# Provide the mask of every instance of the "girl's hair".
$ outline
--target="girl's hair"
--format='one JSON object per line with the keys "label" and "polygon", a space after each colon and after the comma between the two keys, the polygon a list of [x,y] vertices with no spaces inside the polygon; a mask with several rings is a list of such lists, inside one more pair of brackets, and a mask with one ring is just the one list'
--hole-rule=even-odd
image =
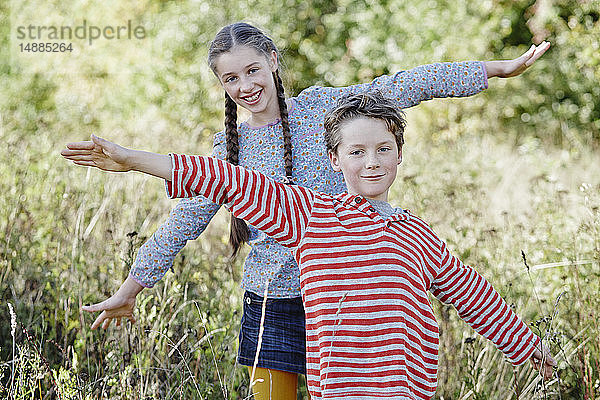
{"label": "girl's hair", "polygon": [[326,145],[328,151],[336,152],[341,140],[340,129],[343,124],[353,119],[363,117],[378,119],[384,121],[390,133],[394,135],[399,151],[404,143],[404,131],[406,124],[404,113],[392,99],[385,98],[377,89],[369,92],[348,95],[341,98],[336,107],[325,115],[324,126],[325,132],[324,134]]}
{"label": "girl's hair", "polygon": [[[208,63],[213,72],[217,76],[216,61],[221,54],[228,52],[236,45],[241,45],[250,47],[262,54],[269,60],[274,50],[279,61],[280,57],[279,52],[273,41],[259,29],[247,23],[238,22],[233,24],[226,26],[219,31],[211,43],[208,54]],[[288,113],[282,80],[277,69],[273,74],[277,95],[283,133],[284,147],[284,164],[287,183],[291,183],[292,175],[292,154],[291,135],[289,127]],[[225,128],[227,153],[226,160],[235,165],[239,165],[239,147],[237,125],[237,105],[225,91]],[[232,255],[235,256],[242,244],[248,241],[249,237],[248,227],[244,221],[232,216],[230,234],[230,243],[233,250]]]}

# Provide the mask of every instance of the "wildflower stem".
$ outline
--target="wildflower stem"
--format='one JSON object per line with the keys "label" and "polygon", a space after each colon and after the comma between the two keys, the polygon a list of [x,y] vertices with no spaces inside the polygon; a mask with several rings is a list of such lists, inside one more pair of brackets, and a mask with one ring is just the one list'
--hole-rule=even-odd
{"label": "wildflower stem", "polygon": [[266,312],[266,307],[268,291],[268,287],[271,280],[267,280],[265,287],[263,298],[261,313],[261,317],[259,331],[258,341],[256,353],[253,365],[250,379],[249,392],[249,397],[252,392],[252,388],[255,384],[254,380],[255,372],[258,363],[260,351],[262,343],[262,338],[264,330],[264,323]]}

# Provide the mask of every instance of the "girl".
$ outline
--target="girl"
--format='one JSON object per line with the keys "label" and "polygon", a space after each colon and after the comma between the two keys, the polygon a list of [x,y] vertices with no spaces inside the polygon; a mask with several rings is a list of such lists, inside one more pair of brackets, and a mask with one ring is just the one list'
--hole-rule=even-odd
{"label": "girl", "polygon": [[166,179],[168,194],[173,197],[202,195],[217,203],[226,205],[232,213],[260,229],[291,251],[299,265],[302,297],[306,312],[307,350],[307,383],[312,399],[431,399],[437,386],[438,328],[427,295],[427,289],[442,301],[454,305],[462,318],[478,332],[492,341],[516,366],[530,360],[545,378],[549,378],[556,363],[529,328],[516,316],[485,279],[450,253],[443,242],[424,221],[405,210],[392,208],[387,202],[388,191],[396,176],[397,167],[401,162],[405,122],[395,103],[376,93],[361,93],[348,96],[325,119],[325,141],[332,170],[343,172],[348,192],[333,196],[299,186],[279,183],[256,171],[250,171],[210,157],[173,155],[168,156],[129,150],[94,136],[91,150],[62,153],[77,164],[96,167],[109,171],[140,171]]}
{"label": "girl", "polygon": [[[213,156],[261,172],[278,181],[290,182],[330,194],[338,194],[345,190],[342,175],[330,170],[322,137],[324,112],[343,94],[367,91],[373,87],[379,88],[401,108],[410,107],[434,97],[472,96],[487,87],[487,78],[495,76],[506,77],[519,75],[548,49],[549,44],[543,43],[514,60],[504,61],[454,63],[429,65],[378,78],[371,83],[341,88],[310,87],[294,98],[286,99],[279,72],[280,55],[273,41],[258,29],[246,23],[236,23],[222,28],[211,44],[208,57],[209,65],[225,90],[225,131],[215,135]],[[258,337],[262,298],[268,280],[268,302],[257,375],[267,386],[257,388],[261,393],[271,393],[278,399],[296,399],[297,374],[305,373],[305,327],[297,265],[287,250],[252,227],[248,227],[240,220],[232,218],[230,237],[234,255],[244,242],[249,241],[252,248],[245,262],[241,285],[245,290],[238,359],[241,365],[253,366]],[[197,239],[218,210],[218,205],[202,197],[180,201],[168,219],[140,249],[128,278],[114,295],[105,301],[82,309],[92,312],[101,311],[91,328],[108,327],[113,318],[119,326],[122,316],[134,321],[133,312],[136,295],[145,287],[152,287],[170,268],[176,255],[190,239]],[[251,112],[249,119],[238,126],[236,114],[237,105]]]}

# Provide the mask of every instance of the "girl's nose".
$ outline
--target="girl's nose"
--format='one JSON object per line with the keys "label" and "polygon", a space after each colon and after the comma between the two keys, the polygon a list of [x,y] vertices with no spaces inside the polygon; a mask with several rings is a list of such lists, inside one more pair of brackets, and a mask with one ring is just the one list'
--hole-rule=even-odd
{"label": "girl's nose", "polygon": [[251,92],[254,86],[254,85],[251,79],[247,79],[242,78],[240,84],[240,90],[243,92]]}

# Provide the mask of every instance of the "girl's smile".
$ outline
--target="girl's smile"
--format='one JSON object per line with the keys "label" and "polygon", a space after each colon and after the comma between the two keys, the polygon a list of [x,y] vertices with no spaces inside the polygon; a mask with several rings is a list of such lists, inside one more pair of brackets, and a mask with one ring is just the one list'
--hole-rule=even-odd
{"label": "girl's smile", "polygon": [[262,89],[248,96],[241,96],[240,98],[244,100],[248,105],[253,105],[258,103],[260,99],[260,96],[263,90]]}

